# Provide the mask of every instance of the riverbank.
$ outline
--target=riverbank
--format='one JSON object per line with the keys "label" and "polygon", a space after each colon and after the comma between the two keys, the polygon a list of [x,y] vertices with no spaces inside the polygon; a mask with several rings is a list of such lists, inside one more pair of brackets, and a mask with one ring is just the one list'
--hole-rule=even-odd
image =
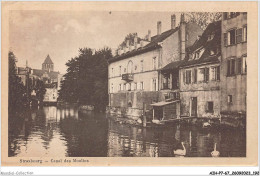
{"label": "riverbank", "polygon": [[216,118],[196,117],[182,117],[178,119],[162,120],[159,122],[155,123],[151,121],[147,121],[145,125],[143,122],[143,118],[142,117],[137,119],[125,117],[113,114],[107,113],[107,117],[120,124],[126,124],[141,127],[148,127],[146,128],[153,127],[162,127],[169,126],[173,124],[176,124],[185,123],[204,128],[208,128],[212,127],[217,128],[246,128],[246,120],[243,118],[226,118],[226,117],[222,119]]}

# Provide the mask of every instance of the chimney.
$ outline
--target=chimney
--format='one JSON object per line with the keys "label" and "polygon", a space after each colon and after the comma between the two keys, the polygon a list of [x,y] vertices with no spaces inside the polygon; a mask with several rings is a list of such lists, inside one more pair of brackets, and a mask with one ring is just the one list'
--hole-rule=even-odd
{"label": "chimney", "polygon": [[185,21],[184,13],[182,13],[181,16],[180,23],[184,23]]}
{"label": "chimney", "polygon": [[174,29],[176,26],[176,17],[174,13],[172,16],[171,14],[171,29]]}
{"label": "chimney", "polygon": [[148,30],[148,41],[151,42],[151,30]]}
{"label": "chimney", "polygon": [[135,36],[134,39],[134,46],[136,50],[137,48],[137,36]]}
{"label": "chimney", "polygon": [[157,24],[157,35],[161,35],[161,25],[162,27],[161,21],[158,21]]}
{"label": "chimney", "polygon": [[183,60],[185,58],[186,42],[186,25],[184,17],[184,16],[183,12],[181,15],[180,24],[180,48],[181,53],[180,54],[180,60]]}

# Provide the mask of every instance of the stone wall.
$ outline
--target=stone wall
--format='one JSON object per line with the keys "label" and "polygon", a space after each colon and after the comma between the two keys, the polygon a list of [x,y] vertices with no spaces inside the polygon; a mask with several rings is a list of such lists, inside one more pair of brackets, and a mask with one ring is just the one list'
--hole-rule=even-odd
{"label": "stone wall", "polygon": [[[207,118],[220,118],[220,103],[219,99],[220,95],[220,91],[218,90],[214,90],[216,91],[194,91],[184,92],[180,92],[181,105],[181,116],[190,116],[191,97],[197,97],[197,115],[200,119],[200,117]],[[213,102],[213,113],[209,112],[207,112],[207,102],[209,102],[209,101]]]}
{"label": "stone wall", "polygon": [[147,105],[146,106],[147,111],[152,110],[151,103],[160,101],[159,96],[159,92],[157,91],[129,91],[131,92],[126,92],[109,94],[110,98],[110,113],[119,115],[123,116],[127,116],[127,117],[136,119],[142,115],[143,111],[143,104]]}

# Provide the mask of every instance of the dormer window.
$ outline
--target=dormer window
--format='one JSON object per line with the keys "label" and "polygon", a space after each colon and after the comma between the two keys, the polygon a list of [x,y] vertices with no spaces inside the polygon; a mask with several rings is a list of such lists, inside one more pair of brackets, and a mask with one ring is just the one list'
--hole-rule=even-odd
{"label": "dormer window", "polygon": [[214,34],[210,34],[209,36],[208,34],[208,41],[212,40],[214,38]]}
{"label": "dormer window", "polygon": [[215,51],[214,50],[210,50],[210,55],[212,55],[210,56],[215,55]]}
{"label": "dormer window", "polygon": [[201,57],[205,50],[203,47],[202,49],[198,50],[193,53],[193,58],[195,59],[199,59]]}

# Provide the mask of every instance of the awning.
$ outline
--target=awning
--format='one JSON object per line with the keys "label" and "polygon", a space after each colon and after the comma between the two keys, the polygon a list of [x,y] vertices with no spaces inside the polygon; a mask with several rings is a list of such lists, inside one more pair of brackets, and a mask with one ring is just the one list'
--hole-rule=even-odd
{"label": "awning", "polygon": [[179,101],[181,100],[174,100],[176,101],[171,101],[169,102],[163,101],[152,104],[150,105],[153,106],[163,106],[168,105]]}

